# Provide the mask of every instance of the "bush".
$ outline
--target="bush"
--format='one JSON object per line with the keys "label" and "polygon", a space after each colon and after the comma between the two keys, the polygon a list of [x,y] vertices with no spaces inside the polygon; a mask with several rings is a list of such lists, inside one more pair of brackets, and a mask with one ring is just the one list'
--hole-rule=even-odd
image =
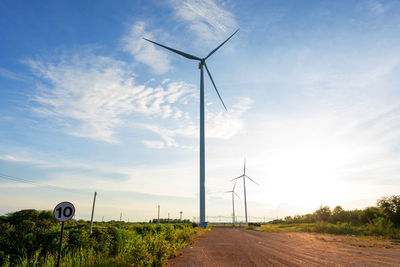
{"label": "bush", "polygon": [[[192,241],[193,236],[197,233],[198,229],[193,227],[189,224],[148,224],[109,222],[93,228],[93,233],[89,235],[89,222],[72,220],[65,223],[64,232],[62,257],[64,266],[113,266],[117,265],[124,266],[156,266],[164,264],[168,259],[176,254],[177,249],[185,246]],[[56,223],[50,212],[46,211],[25,210],[0,217],[0,265],[13,266],[54,266],[58,251],[60,232],[61,228],[60,223]]]}

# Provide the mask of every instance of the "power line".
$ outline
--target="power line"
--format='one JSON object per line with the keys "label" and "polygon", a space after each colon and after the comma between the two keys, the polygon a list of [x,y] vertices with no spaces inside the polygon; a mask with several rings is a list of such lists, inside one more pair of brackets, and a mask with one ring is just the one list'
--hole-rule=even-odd
{"label": "power line", "polygon": [[[12,181],[19,183],[23,183],[28,184],[35,186],[57,191],[63,191],[71,193],[80,194],[77,189],[73,189],[62,187],[34,181],[17,177],[9,175],[2,173],[0,173],[0,179],[2,179]],[[104,195],[99,197],[109,201],[118,202],[122,202],[108,197],[104,197]]]}
{"label": "power line", "polygon": [[2,173],[0,173],[0,178],[3,179],[12,181],[17,182],[28,184],[35,186],[49,189],[54,190],[59,190],[66,191],[70,192],[77,193],[75,190],[62,187],[34,181],[16,177]]}

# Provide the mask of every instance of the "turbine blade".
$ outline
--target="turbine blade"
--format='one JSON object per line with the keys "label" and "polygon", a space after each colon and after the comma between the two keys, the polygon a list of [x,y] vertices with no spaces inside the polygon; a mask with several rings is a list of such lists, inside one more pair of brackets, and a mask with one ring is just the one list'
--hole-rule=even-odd
{"label": "turbine blade", "polygon": [[218,91],[213,79],[208,68],[206,64],[204,64],[204,65],[209,76],[211,81],[218,96],[226,111],[227,111],[227,109],[219,93],[219,91]]}
{"label": "turbine blade", "polygon": [[227,192],[223,192],[226,193],[232,193],[232,191],[225,191]]}
{"label": "turbine blade", "polygon": [[244,175],[246,171],[246,157],[244,160]]}
{"label": "turbine blade", "polygon": [[234,194],[240,199],[241,199],[237,193],[235,191]]}
{"label": "turbine blade", "polygon": [[222,46],[235,34],[240,30],[238,28],[233,34],[222,43],[212,51],[208,54],[208,56],[203,59],[205,60],[207,59],[214,53]]}
{"label": "turbine blade", "polygon": [[233,192],[235,189],[237,181],[235,181],[234,186],[232,190]]}
{"label": "turbine blade", "polygon": [[243,175],[240,175],[240,176],[233,179],[230,181],[233,181],[237,179],[239,179],[243,177]]}
{"label": "turbine blade", "polygon": [[246,175],[244,176],[246,177],[251,180],[251,181],[257,185],[260,185],[252,179]]}
{"label": "turbine blade", "polygon": [[154,44],[162,47],[169,50],[182,56],[189,59],[193,60],[197,60],[201,61],[201,59],[197,57],[183,52],[166,46],[155,42],[145,38],[142,38],[145,40]]}

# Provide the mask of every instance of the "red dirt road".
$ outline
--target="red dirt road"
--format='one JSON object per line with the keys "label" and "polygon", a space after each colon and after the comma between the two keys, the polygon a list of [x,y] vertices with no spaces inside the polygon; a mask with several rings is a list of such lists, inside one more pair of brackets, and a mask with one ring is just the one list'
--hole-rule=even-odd
{"label": "red dirt road", "polygon": [[[261,232],[241,229],[221,228],[214,228],[209,232],[197,239],[194,245],[183,249],[182,255],[170,260],[167,266],[285,266],[389,266],[400,266],[400,246],[389,244],[391,248],[379,247],[364,247],[371,245],[371,241],[362,240],[351,237],[309,233],[297,233],[293,232],[273,233]],[[378,242],[379,246],[386,245],[382,242]]]}

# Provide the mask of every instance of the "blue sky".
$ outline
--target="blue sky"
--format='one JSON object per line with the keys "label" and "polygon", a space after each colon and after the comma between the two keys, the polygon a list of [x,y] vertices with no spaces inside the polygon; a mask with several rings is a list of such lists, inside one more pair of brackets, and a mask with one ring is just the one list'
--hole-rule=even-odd
{"label": "blue sky", "polygon": [[[400,47],[400,2],[379,0],[349,1],[237,1],[196,0],[172,1],[41,1],[1,1],[0,6],[0,85],[0,173],[32,181],[35,185],[0,179],[0,214],[26,208],[51,209],[59,202],[68,200],[77,205],[76,218],[89,219],[93,192],[98,191],[95,219],[118,219],[121,211],[125,220],[147,220],[156,216],[157,204],[161,205],[162,217],[178,217],[181,209],[186,219],[198,216],[198,169],[199,74],[197,63],[170,53],[141,40],[145,37],[200,57],[205,56],[239,27],[239,32],[224,46],[208,60],[208,66],[229,111],[224,110],[208,79],[206,79],[206,216],[231,216],[230,195],[223,193],[233,187],[230,179],[241,174],[245,156],[248,174],[261,185],[248,184],[249,216],[273,218],[310,212],[322,205],[341,205],[346,209],[361,208],[375,204],[376,198],[399,193],[400,187],[400,101]],[[237,201],[237,213],[244,214],[242,201]],[[237,189],[241,197],[243,188],[239,182]]]}

